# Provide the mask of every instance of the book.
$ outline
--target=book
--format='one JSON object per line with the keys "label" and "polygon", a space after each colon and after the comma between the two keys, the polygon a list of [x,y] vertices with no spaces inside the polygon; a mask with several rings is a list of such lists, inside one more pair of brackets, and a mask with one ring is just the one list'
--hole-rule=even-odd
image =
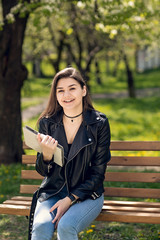
{"label": "book", "polygon": [[[38,132],[31,128],[32,127],[26,126],[24,128],[23,126],[24,140],[26,145],[31,148],[40,153],[42,152],[41,146],[40,145],[37,139],[37,136]],[[64,163],[64,149],[62,145],[58,144],[56,150],[54,154],[54,162],[57,164],[62,167]]]}

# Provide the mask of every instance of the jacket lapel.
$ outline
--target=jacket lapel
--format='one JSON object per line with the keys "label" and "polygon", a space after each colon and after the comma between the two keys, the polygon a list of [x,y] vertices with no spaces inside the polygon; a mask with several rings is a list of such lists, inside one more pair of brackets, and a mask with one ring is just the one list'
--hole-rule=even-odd
{"label": "jacket lapel", "polygon": [[81,149],[88,145],[91,145],[93,142],[93,137],[91,133],[87,130],[89,125],[91,125],[100,121],[100,118],[98,112],[94,111],[86,111],[83,116],[84,119],[83,122],[80,127],[77,133],[73,142],[68,156],[68,160],[70,160],[74,158],[77,155]]}
{"label": "jacket lapel", "polygon": [[99,119],[99,117],[97,117],[97,113],[94,111],[87,111],[84,115],[84,120],[79,129],[77,133],[70,149],[69,156],[68,153],[68,145],[66,136],[62,120],[63,113],[61,111],[54,119],[50,119],[51,123],[52,121],[56,127],[53,129],[52,130],[52,136],[57,140],[59,144],[63,146],[64,150],[64,154],[68,161],[72,159],[78,154],[80,150],[84,148],[84,147],[93,143],[93,137],[89,131],[86,129],[88,129],[88,125],[90,125],[98,121]]}
{"label": "jacket lapel", "polygon": [[84,148],[86,145],[90,145],[92,142],[91,138],[88,135],[88,131],[87,133],[86,128],[83,123],[82,125],[81,123],[81,125],[77,133],[70,149],[70,151],[68,157],[68,161],[72,159],[78,154],[80,150]]}

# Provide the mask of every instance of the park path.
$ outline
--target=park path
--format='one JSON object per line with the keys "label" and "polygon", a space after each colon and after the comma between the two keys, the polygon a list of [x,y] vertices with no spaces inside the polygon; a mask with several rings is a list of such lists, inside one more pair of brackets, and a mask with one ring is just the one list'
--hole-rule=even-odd
{"label": "park path", "polygon": [[[27,121],[32,118],[38,115],[45,109],[48,99],[46,98],[39,98],[40,104],[34,105],[36,106],[31,106],[27,108],[22,111],[22,120],[23,122]],[[22,101],[25,101],[25,99],[22,99]]]}
{"label": "park path", "polygon": [[[29,107],[22,111],[22,118],[23,122],[24,122],[40,114],[44,109],[47,103],[47,98],[39,98],[41,103],[34,106]],[[101,99],[103,98],[108,99],[123,98],[127,98],[128,96],[128,92],[126,91],[122,91],[120,92],[113,93],[95,94],[91,95],[92,99]],[[136,90],[136,97],[138,98],[145,97],[156,96],[160,96],[160,88],[147,88],[145,89],[140,89]],[[24,101],[26,100],[24,99],[23,99]]]}

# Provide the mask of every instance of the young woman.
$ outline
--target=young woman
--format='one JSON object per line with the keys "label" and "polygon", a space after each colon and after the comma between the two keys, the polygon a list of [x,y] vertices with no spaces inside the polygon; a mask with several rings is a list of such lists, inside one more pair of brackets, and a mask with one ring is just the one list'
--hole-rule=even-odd
{"label": "young woman", "polygon": [[[53,80],[48,105],[45,110],[41,115],[39,119],[39,132],[45,135],[45,138],[39,133],[38,140],[42,149],[42,153],[37,153],[36,169],[38,173],[45,177],[39,189],[34,197],[34,203],[32,206],[30,220],[30,235],[29,239],[36,240],[51,240],[54,232],[57,228],[57,238],[60,240],[78,240],[78,233],[88,226],[99,214],[102,208],[104,199],[103,194],[104,190],[103,183],[107,163],[110,159],[110,130],[107,117],[93,108],[87,89],[86,84],[79,72],[73,68],[66,68],[56,74]],[[62,167],[54,162],[54,154],[58,143],[64,147],[64,164]]]}

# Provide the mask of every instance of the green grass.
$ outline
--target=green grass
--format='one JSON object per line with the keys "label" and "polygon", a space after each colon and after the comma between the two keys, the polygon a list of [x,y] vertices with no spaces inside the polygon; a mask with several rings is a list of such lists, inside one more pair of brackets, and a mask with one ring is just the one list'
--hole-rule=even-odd
{"label": "green grass", "polygon": [[[20,174],[21,164],[12,164],[7,166],[2,164],[0,166],[0,190],[1,188],[0,195],[0,203],[9,197],[13,196],[14,194],[18,194],[19,190],[20,182]],[[15,184],[12,184],[13,183]]]}
{"label": "green grass", "polygon": [[[89,74],[90,80],[89,84],[91,93],[113,93],[119,91],[127,91],[127,80],[126,73],[124,68],[124,64],[121,62],[119,66],[119,69],[116,76],[112,75],[114,64],[112,60],[111,63],[110,73],[106,73],[106,62],[101,60],[100,65],[100,76],[102,81],[102,85],[97,85],[95,75],[95,69],[93,65],[91,68],[92,72]],[[29,77],[28,80],[26,80],[22,89],[22,97],[34,97],[38,96],[41,97],[48,96],[53,77],[54,77],[54,72],[51,66],[47,62],[43,62],[42,67],[43,71],[47,77],[45,78],[36,78],[30,75],[29,73]],[[160,83],[159,79],[160,73],[160,69],[155,69],[155,70],[144,72],[146,73],[137,73],[133,70],[133,75],[136,89],[140,89],[160,87]],[[63,63],[62,68],[65,67]],[[30,66],[28,69],[30,70]]]}
{"label": "green grass", "polygon": [[100,111],[105,113],[109,119],[111,130],[112,140],[160,140],[160,134],[159,125],[160,113],[159,109],[160,103],[160,97],[148,97],[150,98],[132,99],[103,99],[94,101],[94,107]]}
{"label": "green grass", "polygon": [[[102,83],[102,85],[97,85],[94,70],[90,73],[90,87],[91,93],[110,93],[122,91],[127,91],[128,88],[127,83],[127,78],[123,63],[121,62],[116,76],[113,76],[112,71],[113,73],[113,62],[111,62],[111,64],[110,73],[106,73],[106,63],[103,61],[101,61],[100,68],[100,72],[99,76],[100,76]],[[133,70],[133,75],[135,87],[136,89],[140,89],[151,88],[160,87],[160,83],[159,79],[160,73],[160,69],[155,69],[142,73],[137,73]]]}
{"label": "green grass", "polygon": [[27,240],[28,226],[28,221],[25,217],[21,216],[2,215],[1,215],[0,216],[0,239],[3,240]]}
{"label": "green grass", "polygon": [[[116,223],[106,223],[94,222],[93,225],[88,228],[84,231],[79,234],[79,240],[134,240],[157,240],[160,238],[159,229],[159,225],[155,224],[138,224]],[[9,216],[5,217],[4,215],[0,215],[0,239],[3,240],[27,240],[28,222],[28,221],[25,217],[17,216]],[[54,235],[53,240],[54,240],[58,239]]]}
{"label": "green grass", "polygon": [[32,106],[35,106],[39,104],[43,103],[44,99],[45,98],[24,98],[26,99],[22,99],[21,108],[22,111]]}
{"label": "green grass", "polygon": [[[160,134],[159,125],[160,113],[159,109],[160,103],[160,97],[147,97],[149,98],[128,99],[108,99],[94,100],[94,105],[96,109],[105,113],[109,119],[111,131],[112,140],[156,140],[160,141]],[[93,225],[81,232],[79,239],[88,240],[101,240],[105,239],[116,240],[155,240],[160,239],[160,229],[159,225],[153,224],[138,224],[116,223],[110,223],[94,222]],[[30,106],[39,103],[39,97],[45,97],[49,94],[52,77],[50,77],[53,73],[49,66],[44,63],[43,67],[48,74],[48,78],[38,78],[30,77],[28,81],[26,81],[22,90],[22,97],[28,98],[22,104],[22,109],[25,109]],[[19,188],[21,181],[20,173],[22,167],[20,163],[7,166],[3,165],[0,166],[0,203],[12,196],[19,194]],[[0,215],[0,240],[27,240],[28,225],[28,221],[25,217],[5,215]],[[126,78],[122,62],[117,77],[114,77],[109,74],[107,76],[105,69],[105,62],[101,62],[101,68],[102,86],[97,86],[94,81],[96,76],[92,73],[91,76],[92,79],[90,84],[92,93],[107,93],[119,91],[123,91],[127,89]],[[156,70],[140,74],[134,73],[136,88],[143,89],[151,87],[160,87],[159,74],[160,76],[160,70]],[[34,118],[22,124],[36,128],[37,115]],[[128,183],[120,183],[121,185],[128,186]],[[144,186],[153,187],[150,183]],[[115,186],[118,183],[108,183]],[[132,183],[132,187],[136,187],[135,183]],[[146,152],[142,152],[142,155],[146,155]],[[137,187],[144,187],[142,184]],[[154,155],[159,155],[156,151]],[[158,182],[154,187],[158,187]],[[113,71],[113,65],[111,69]]]}
{"label": "green grass", "polygon": [[21,93],[22,97],[45,97],[49,94],[52,81],[52,78],[37,78],[31,77],[27,80],[26,80],[23,86]]}
{"label": "green grass", "polygon": [[[112,140],[139,140],[148,141],[146,140],[155,141],[160,141],[160,132],[159,125],[160,113],[159,109],[160,103],[160,97],[147,97],[149,98],[133,99],[104,99],[94,100],[93,102],[96,109],[106,114],[108,118],[110,123]],[[22,124],[24,125],[28,125],[36,129],[36,122],[39,116],[35,116],[35,117]]]}

